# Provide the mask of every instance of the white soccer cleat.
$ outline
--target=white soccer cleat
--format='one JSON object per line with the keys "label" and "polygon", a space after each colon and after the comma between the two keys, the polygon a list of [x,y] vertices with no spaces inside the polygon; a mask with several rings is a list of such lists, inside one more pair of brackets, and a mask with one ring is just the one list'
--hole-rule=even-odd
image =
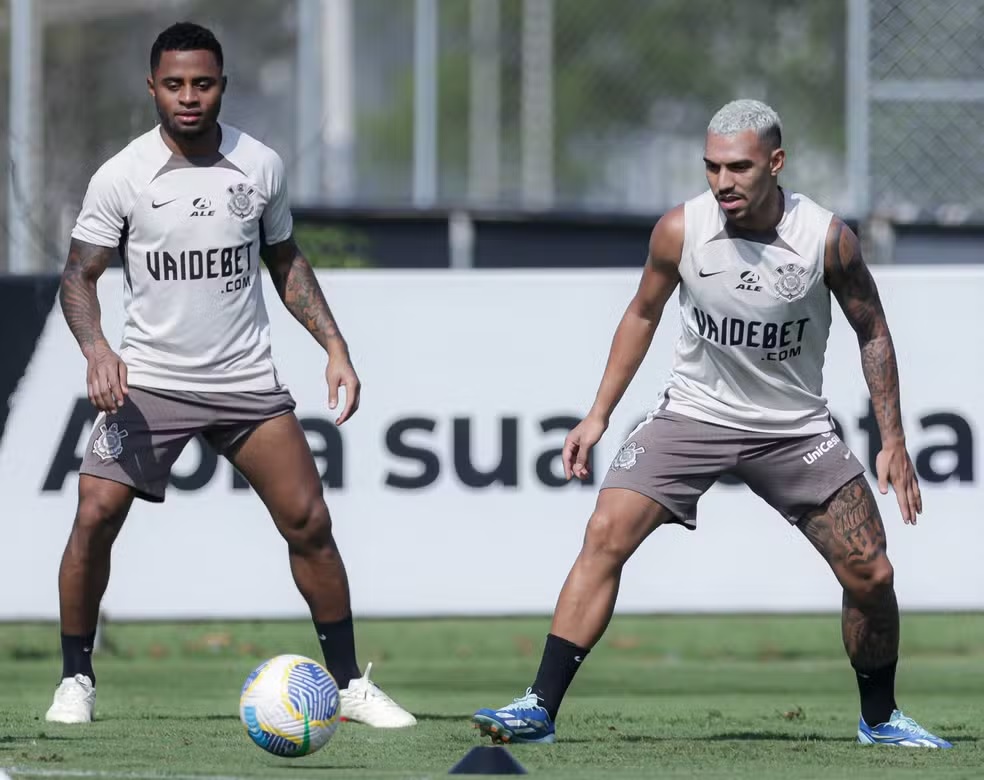
{"label": "white soccer cleat", "polygon": [[364,674],[361,678],[351,680],[347,688],[340,691],[341,719],[362,723],[377,728],[402,728],[416,725],[416,718],[404,709],[368,678],[373,664],[369,663]]}
{"label": "white soccer cleat", "polygon": [[73,677],[63,679],[55,691],[53,703],[46,714],[46,721],[51,722],[71,724],[92,722],[96,693],[94,685],[88,676],[78,674]]}

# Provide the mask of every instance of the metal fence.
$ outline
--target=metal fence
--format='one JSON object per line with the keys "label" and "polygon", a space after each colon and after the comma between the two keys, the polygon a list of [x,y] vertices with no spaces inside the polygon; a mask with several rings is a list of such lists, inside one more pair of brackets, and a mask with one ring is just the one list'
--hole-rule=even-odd
{"label": "metal fence", "polygon": [[984,3],[979,0],[903,2],[896,0],[867,0],[870,23],[869,98],[871,210],[897,219],[951,223],[984,221],[984,138],[980,130],[984,123]]}
{"label": "metal fence", "polygon": [[[42,52],[34,99],[39,108],[27,126],[10,116],[0,122],[3,143],[22,132],[12,186],[0,192],[3,229],[24,228],[31,250],[46,268],[59,265],[86,183],[98,164],[156,121],[144,83],[150,46],[159,29],[181,18],[212,26],[225,47],[230,84],[223,117],[277,148],[287,163],[295,203],[308,205],[415,206],[616,212],[655,215],[703,187],[700,157],[705,125],[716,107],[738,96],[769,101],[783,115],[789,163],[783,180],[849,217],[865,219],[871,212],[903,219],[984,221],[981,168],[984,164],[978,119],[984,118],[984,0],[752,0],[735,4],[714,0],[90,0],[33,0]],[[8,113],[11,13],[0,4],[0,112]]]}

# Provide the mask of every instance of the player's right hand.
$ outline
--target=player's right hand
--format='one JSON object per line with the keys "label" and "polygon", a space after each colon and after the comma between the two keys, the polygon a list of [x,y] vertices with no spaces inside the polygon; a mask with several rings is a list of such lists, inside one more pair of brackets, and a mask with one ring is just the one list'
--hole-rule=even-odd
{"label": "player's right hand", "polygon": [[570,480],[572,476],[582,480],[586,479],[590,474],[589,456],[592,448],[600,439],[607,428],[607,422],[588,415],[566,437],[562,453],[563,465],[566,479]]}
{"label": "player's right hand", "polygon": [[894,488],[902,515],[905,524],[917,525],[918,516],[922,511],[922,500],[917,475],[905,446],[901,441],[883,447],[876,457],[876,470],[879,491],[884,495],[888,493],[889,484]]}
{"label": "player's right hand", "polygon": [[124,405],[128,391],[126,366],[117,354],[107,346],[95,348],[88,360],[87,375],[87,390],[90,401],[98,410],[111,414]]}
{"label": "player's right hand", "polygon": [[361,383],[353,367],[350,358],[346,355],[339,357],[329,357],[329,361],[326,371],[326,377],[329,393],[329,408],[333,410],[338,406],[339,389],[344,387],[346,400],[345,407],[336,419],[336,425],[341,425],[355,413],[359,407],[361,388]]}

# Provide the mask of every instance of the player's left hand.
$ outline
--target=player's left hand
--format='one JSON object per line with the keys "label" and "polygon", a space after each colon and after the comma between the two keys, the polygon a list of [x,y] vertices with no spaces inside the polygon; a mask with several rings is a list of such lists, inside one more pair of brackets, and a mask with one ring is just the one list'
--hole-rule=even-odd
{"label": "player's left hand", "polygon": [[887,494],[889,483],[894,488],[900,509],[905,523],[915,525],[917,521],[917,515],[922,512],[922,501],[916,473],[903,441],[882,448],[876,458],[876,469],[879,490],[883,495]]}
{"label": "player's left hand", "polygon": [[338,406],[339,389],[345,387],[345,405],[341,413],[335,420],[336,425],[341,425],[357,411],[360,400],[361,384],[349,358],[345,357],[330,357],[326,372],[326,378],[329,394],[329,408],[333,410]]}

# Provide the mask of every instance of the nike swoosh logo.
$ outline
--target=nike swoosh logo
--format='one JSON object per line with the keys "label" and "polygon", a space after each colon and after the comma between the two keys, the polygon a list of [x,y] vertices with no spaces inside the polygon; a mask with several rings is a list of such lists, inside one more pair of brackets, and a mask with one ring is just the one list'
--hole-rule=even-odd
{"label": "nike swoosh logo", "polygon": [[176,198],[170,200],[159,203],[155,202],[152,202],[152,208],[155,209],[160,208],[173,202],[178,199]]}
{"label": "nike swoosh logo", "polygon": [[725,270],[716,271],[714,272],[706,273],[701,269],[699,272],[699,276],[702,278],[713,276],[725,272]]}

